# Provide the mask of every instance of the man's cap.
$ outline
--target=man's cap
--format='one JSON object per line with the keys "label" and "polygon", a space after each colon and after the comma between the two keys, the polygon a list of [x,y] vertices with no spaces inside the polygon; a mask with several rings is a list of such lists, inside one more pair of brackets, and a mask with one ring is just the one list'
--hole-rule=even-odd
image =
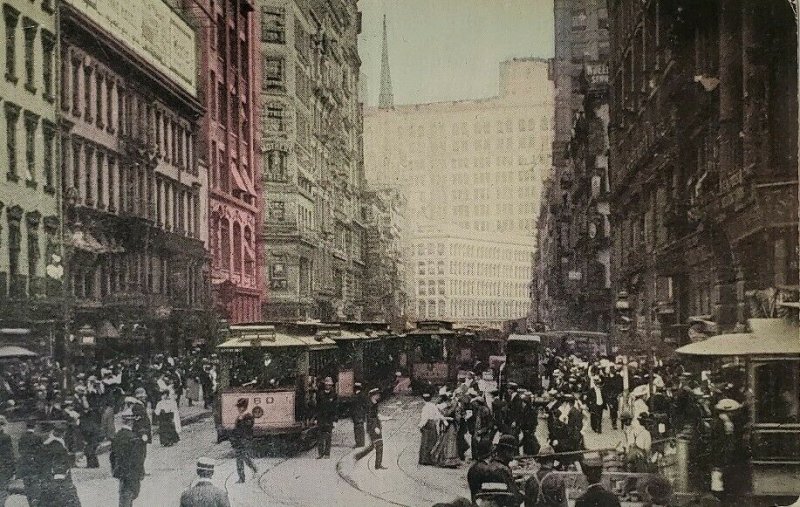
{"label": "man's cap", "polygon": [[491,454],[492,448],[492,444],[491,439],[487,438],[483,438],[478,440],[475,451],[475,459],[483,459],[487,457]]}
{"label": "man's cap", "polygon": [[723,411],[734,411],[739,409],[742,405],[737,401],[732,399],[727,398],[719,401],[715,406],[716,410]]}
{"label": "man's cap", "polygon": [[507,389],[512,390],[518,389],[519,387],[519,385],[517,383],[513,382],[509,382],[507,385]]}
{"label": "man's cap", "polygon": [[369,395],[379,394],[380,393],[380,389],[376,387],[371,389],[370,388]]}
{"label": "man's cap", "polygon": [[516,451],[519,448],[517,439],[513,435],[503,434],[499,439],[497,446],[499,448],[503,448]]}
{"label": "man's cap", "polygon": [[539,456],[545,457],[554,455],[554,450],[551,446],[547,445],[544,445],[539,451]]}
{"label": "man's cap", "polygon": [[429,393],[423,393],[422,396],[423,399],[426,400],[430,400],[431,398],[431,394]]}
{"label": "man's cap", "polygon": [[323,382],[326,385],[333,385],[334,383],[333,379],[332,378],[328,376],[327,378],[326,376]]}
{"label": "man's cap", "polygon": [[362,388],[363,386],[361,382],[355,382],[354,384],[354,388],[359,389],[357,388]]}
{"label": "man's cap", "polygon": [[124,402],[127,403],[139,403],[139,399],[138,401],[135,397],[127,396],[124,398]]}
{"label": "man's cap", "polygon": [[198,473],[200,471],[213,472],[215,467],[215,462],[213,459],[206,457],[200,457],[197,461],[196,465]]}

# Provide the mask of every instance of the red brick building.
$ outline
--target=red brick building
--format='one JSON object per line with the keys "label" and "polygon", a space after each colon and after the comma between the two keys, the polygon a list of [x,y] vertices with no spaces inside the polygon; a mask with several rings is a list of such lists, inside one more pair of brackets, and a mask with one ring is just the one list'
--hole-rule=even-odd
{"label": "red brick building", "polygon": [[258,152],[254,149],[256,108],[254,97],[255,70],[250,63],[256,60],[254,53],[255,28],[253,0],[184,0],[184,7],[198,27],[199,75],[199,93],[207,112],[200,126],[200,150],[209,163],[209,244],[212,260],[211,273],[214,301],[221,316],[234,323],[260,320],[263,288],[258,266],[259,250],[257,229],[259,210]]}

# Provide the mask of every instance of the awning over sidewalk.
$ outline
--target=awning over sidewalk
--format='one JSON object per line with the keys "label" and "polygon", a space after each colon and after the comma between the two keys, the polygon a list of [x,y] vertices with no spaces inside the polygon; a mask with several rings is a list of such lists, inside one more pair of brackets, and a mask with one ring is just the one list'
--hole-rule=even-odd
{"label": "awning over sidewalk", "polygon": [[[800,356],[800,330],[783,319],[751,319],[751,327],[754,332],[717,335],[702,341],[686,345],[676,350],[676,353],[686,355],[727,357],[740,356],[776,355],[781,356]],[[754,321],[761,321],[758,326],[753,326]]]}

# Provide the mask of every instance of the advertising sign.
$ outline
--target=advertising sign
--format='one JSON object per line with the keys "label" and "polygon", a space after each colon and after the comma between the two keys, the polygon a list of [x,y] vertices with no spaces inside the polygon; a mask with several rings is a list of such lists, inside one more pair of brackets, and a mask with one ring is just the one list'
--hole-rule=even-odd
{"label": "advertising sign", "polygon": [[227,429],[233,429],[238,415],[237,404],[238,400],[243,398],[248,400],[248,410],[253,416],[255,421],[254,430],[285,427],[293,425],[295,421],[295,391],[267,391],[247,393],[232,392],[222,393],[221,406],[222,426]]}
{"label": "advertising sign", "polygon": [[354,370],[340,370],[338,376],[337,393],[340,398],[348,398],[353,396],[354,388]]}
{"label": "advertising sign", "polygon": [[154,65],[158,70],[194,96],[197,96],[197,83],[196,32],[162,0],[138,0],[134,2],[127,0],[65,0],[91,20],[104,28],[108,33]]}

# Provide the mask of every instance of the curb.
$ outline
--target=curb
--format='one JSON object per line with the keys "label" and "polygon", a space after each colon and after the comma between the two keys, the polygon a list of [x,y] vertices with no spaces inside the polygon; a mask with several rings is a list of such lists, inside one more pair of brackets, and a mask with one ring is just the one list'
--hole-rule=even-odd
{"label": "curb", "polygon": [[[207,410],[202,412],[181,418],[181,425],[184,426],[190,425],[201,421],[211,416],[211,410]],[[106,453],[110,451],[111,443],[109,440],[105,440],[98,446],[97,451],[98,455]]]}

